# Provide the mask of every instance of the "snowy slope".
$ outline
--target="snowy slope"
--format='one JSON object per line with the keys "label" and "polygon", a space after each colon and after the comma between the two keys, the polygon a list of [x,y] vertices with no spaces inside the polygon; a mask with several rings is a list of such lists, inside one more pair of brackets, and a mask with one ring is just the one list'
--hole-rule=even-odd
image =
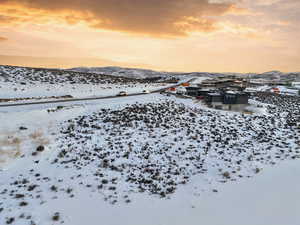
{"label": "snowy slope", "polygon": [[[219,193],[209,192],[203,192],[197,196],[194,195],[195,188],[202,184],[201,179],[195,179],[193,184],[187,185],[183,187],[170,199],[160,199],[140,194],[135,195],[133,202],[129,204],[123,203],[116,205],[111,205],[99,200],[97,197],[89,192],[78,193],[76,198],[60,199],[55,199],[39,208],[40,215],[48,215],[56,210],[61,212],[61,215],[66,224],[76,225],[89,224],[99,224],[99,221],[104,224],[111,225],[151,225],[155,224],[176,225],[188,224],[191,225],[199,225],[199,220],[201,224],[212,225],[264,225],[268,224],[277,225],[287,224],[292,225],[298,225],[300,218],[298,211],[299,207],[299,203],[298,199],[300,187],[299,182],[300,165],[298,161],[287,161],[281,165],[274,167],[268,167],[254,178],[248,179],[243,179],[233,183],[220,184]],[[43,222],[52,219],[48,216],[43,216],[42,224],[48,224]],[[19,222],[15,224],[23,224]]]}
{"label": "snowy slope", "polygon": [[164,77],[169,77],[170,75],[169,73],[163,72],[159,72],[151,70],[141,69],[126,68],[116,67],[90,67],[92,68],[84,67],[81,67],[77,68],[70,69],[71,71],[86,72],[91,73],[106,74],[114,76],[118,76],[131,78],[138,79],[145,79],[151,77],[159,77],[157,78]]}
{"label": "snowy slope", "polygon": [[226,75],[233,75],[233,73],[227,73],[223,74],[219,73],[215,73],[195,72],[189,73],[169,72],[165,72],[133,68],[109,67],[80,67],[78,68],[73,68],[69,70],[73,71],[90,73],[105,74],[106,74],[118,77],[125,77],[137,79],[147,79],[156,78],[163,81],[166,80],[175,79],[179,79],[179,80],[195,78],[200,77],[216,77]]}
{"label": "snowy slope", "polygon": [[[300,103],[298,98],[272,95],[256,96],[255,100],[264,103],[266,113],[249,115],[207,109],[189,99],[170,98],[157,94],[137,97],[90,102],[80,102],[76,105],[65,103],[66,108],[57,108],[58,104],[54,104],[49,108],[45,106],[26,106],[16,109],[0,108],[0,130],[2,143],[0,151],[6,161],[1,164],[4,170],[0,172],[0,224],[4,224],[13,220],[12,224],[54,224],[63,222],[67,225],[94,224],[104,223],[114,225],[121,224],[197,224],[202,221],[209,225],[221,224],[225,225],[234,224],[229,219],[230,211],[225,202],[219,203],[219,199],[228,201],[238,193],[244,193],[251,188],[260,187],[254,185],[257,174],[270,169],[270,165],[277,165],[284,161],[296,160],[300,157],[299,140],[299,130],[288,125],[288,118],[296,118],[299,114]],[[230,207],[240,213],[247,213],[247,202],[235,201],[240,205]],[[287,213],[275,216],[283,221],[297,222],[297,216],[284,218],[292,214]],[[258,224],[264,213],[256,212],[248,224]],[[254,199],[258,199],[261,195],[249,194],[245,200],[250,202]],[[234,181],[245,182],[250,188],[244,189]],[[221,218],[216,218],[214,207],[224,208],[222,212],[217,211]],[[268,214],[267,204],[260,207]],[[218,219],[225,218],[222,224]]]}
{"label": "snowy slope", "polygon": [[126,91],[129,93],[134,93],[141,92],[144,90],[154,90],[165,86],[165,84],[147,82],[133,79],[96,74],[61,70],[28,68],[7,66],[0,66],[0,99],[15,98],[28,98],[32,97],[39,98],[44,98],[68,96],[75,97],[108,96],[115,95],[122,91]]}
{"label": "snowy slope", "polygon": [[[296,123],[300,121],[300,98],[295,96],[286,96],[269,93],[257,93],[252,96],[250,108],[261,105],[252,115],[208,109],[197,101],[155,94],[141,96],[71,103],[0,108],[0,224],[37,225],[59,224],[74,225],[88,224],[93,225],[103,224],[114,225],[144,225],[163,224],[168,225],[185,224],[228,225],[241,224],[245,225],[286,224],[297,225],[299,218],[295,209],[299,208],[295,197],[299,194],[298,177],[300,152],[300,135]],[[147,82],[143,79],[153,72],[145,70],[131,71],[126,69],[123,75],[128,77],[132,74],[141,80],[125,78],[118,71],[123,68],[107,68],[106,73],[113,69],[115,74],[103,75],[100,68],[92,73],[88,71],[77,72],[62,70],[55,70],[0,66],[0,98],[47,97],[69,95],[77,97],[114,95],[120,91],[139,92],[143,90],[163,87],[166,84]],[[191,73],[183,75],[173,73],[171,76],[180,77],[181,81],[195,78],[192,83],[199,83],[215,74],[204,73]],[[276,78],[283,75],[278,72],[273,72],[264,75]],[[170,75],[164,74],[169,79]]]}
{"label": "snowy slope", "polygon": [[186,77],[192,78],[197,77],[211,77],[230,76],[234,75],[235,76],[245,77],[253,79],[268,79],[272,80],[277,79],[296,80],[300,81],[300,72],[290,73],[283,73],[279,71],[272,71],[260,74],[250,73],[243,74],[239,73],[219,73],[197,72],[193,72],[187,73],[181,72],[164,72],[149,70],[134,68],[109,67],[108,67],[81,67],[77,68],[73,68],[69,70],[74,71],[90,73],[105,74],[120,77],[118,76],[139,79],[160,78],[163,80],[174,78],[179,79],[186,79]]}

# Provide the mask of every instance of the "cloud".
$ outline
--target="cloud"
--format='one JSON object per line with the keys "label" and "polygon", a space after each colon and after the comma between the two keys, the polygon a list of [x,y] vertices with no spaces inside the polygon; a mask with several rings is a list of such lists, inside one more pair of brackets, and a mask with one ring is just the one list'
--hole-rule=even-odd
{"label": "cloud", "polygon": [[282,0],[256,0],[256,4],[259,5],[264,6],[268,6],[273,5],[280,2]]}
{"label": "cloud", "polygon": [[266,30],[265,32],[259,31],[255,28],[248,26],[240,24],[229,22],[231,21],[225,21],[220,23],[220,25],[224,28],[219,32],[222,32],[233,35],[236,37],[241,37],[243,38],[260,40],[266,39]]}
{"label": "cloud", "polygon": [[250,15],[254,16],[258,14],[257,13],[246,8],[239,7],[235,5],[232,5],[226,12],[225,14],[230,15]]}
{"label": "cloud", "polygon": [[5,41],[9,40],[5,37],[1,37],[0,35],[0,42]]}
{"label": "cloud", "polygon": [[216,18],[229,12],[246,12],[241,9],[234,7],[234,4],[227,2],[212,2],[208,0],[108,0],[53,0],[49,1],[39,0],[0,0],[0,26],[8,26],[14,24],[39,24],[50,23],[54,21],[63,21],[71,25],[79,23],[84,23],[93,28],[133,33],[159,37],[164,37],[185,36],[192,32],[210,32],[218,29]]}

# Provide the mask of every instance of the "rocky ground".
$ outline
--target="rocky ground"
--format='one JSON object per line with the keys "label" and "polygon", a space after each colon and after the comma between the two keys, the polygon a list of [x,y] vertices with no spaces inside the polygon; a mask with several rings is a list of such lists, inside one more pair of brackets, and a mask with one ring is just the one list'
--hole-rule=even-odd
{"label": "rocky ground", "polygon": [[66,84],[70,83],[71,84],[121,84],[133,83],[131,84],[140,83],[144,83],[144,81],[122,77],[117,77],[100,74],[86,73],[54,69],[31,68],[10,66],[0,66],[0,76],[4,81],[8,82],[12,82],[16,84],[20,83],[22,85],[26,85],[27,83],[42,82],[40,83],[56,84],[61,83]]}
{"label": "rocky ground", "polygon": [[269,112],[278,117],[284,117],[287,122],[290,126],[295,126],[298,121],[299,123],[300,119],[300,98],[297,96],[280,95],[272,93],[260,92],[262,93],[256,93],[253,97],[253,99],[257,100],[263,103],[269,104],[269,106],[267,106]]}
{"label": "rocky ground", "polygon": [[[93,112],[67,120],[60,124],[53,153],[45,157],[44,153],[49,147],[41,145],[32,150],[29,155],[20,155],[30,159],[33,163],[17,174],[11,174],[7,171],[0,173],[0,177],[7,180],[0,187],[0,221],[4,224],[40,224],[39,216],[32,210],[47,204],[56,199],[75,198],[83,190],[94,194],[99,201],[106,200],[107,204],[132,203],[132,196],[136,193],[143,193],[154,198],[171,198],[180,186],[188,185],[196,175],[209,176],[211,180],[222,183],[247,177],[251,177],[258,173],[267,165],[274,165],[284,160],[300,158],[299,137],[299,130],[290,124],[289,118],[296,118],[299,114],[299,98],[287,98],[279,96],[257,95],[255,99],[262,102],[275,105],[267,106],[267,114],[257,114],[249,115],[211,110],[195,105],[189,100],[180,100],[173,97],[162,97],[158,100],[142,103],[134,103],[114,108],[104,107]],[[47,224],[53,222],[64,222],[64,216],[60,211],[49,212]],[[212,187],[212,192],[219,192],[217,188]]]}

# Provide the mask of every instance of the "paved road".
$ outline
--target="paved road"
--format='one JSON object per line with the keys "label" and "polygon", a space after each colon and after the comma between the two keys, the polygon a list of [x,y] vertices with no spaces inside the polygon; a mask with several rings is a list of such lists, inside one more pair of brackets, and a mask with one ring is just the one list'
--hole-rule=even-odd
{"label": "paved road", "polygon": [[[61,103],[68,102],[87,101],[98,100],[105,99],[124,98],[126,97],[137,96],[145,95],[150,94],[148,93],[135,93],[124,96],[114,96],[96,97],[79,98],[73,99],[64,99],[48,101],[32,102],[18,103],[4,104],[0,104],[0,108],[3,107],[12,107],[28,105],[39,105],[44,104]],[[183,82],[181,82],[181,83],[166,87],[167,88],[162,88],[151,92],[149,93],[158,93],[166,90],[173,87],[177,87],[181,85]],[[194,80],[195,78],[194,78],[187,81],[186,82],[190,82]]]}
{"label": "paved road", "polygon": [[96,97],[80,98],[72,99],[65,99],[46,101],[32,102],[18,103],[4,104],[0,104],[0,107],[11,107],[16,106],[33,105],[49,104],[56,103],[72,102],[83,101],[88,100],[88,101],[106,99],[120,98],[124,97],[135,96],[144,95],[148,93],[135,93],[125,96],[114,96]]}

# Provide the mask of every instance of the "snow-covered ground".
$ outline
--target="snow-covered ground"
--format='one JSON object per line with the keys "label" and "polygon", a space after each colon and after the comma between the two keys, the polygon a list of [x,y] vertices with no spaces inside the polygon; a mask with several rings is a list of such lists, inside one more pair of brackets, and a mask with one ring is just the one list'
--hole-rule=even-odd
{"label": "snow-covered ground", "polygon": [[253,88],[246,88],[246,91],[251,92],[275,92],[274,89],[274,88],[277,89],[276,92],[282,95],[288,95],[299,96],[299,90],[296,88],[292,88],[285,86],[279,86],[271,87],[266,85],[264,86],[260,86]]}
{"label": "snow-covered ground", "polygon": [[297,199],[299,192],[297,177],[300,170],[298,164],[300,155],[299,142],[299,130],[287,124],[287,118],[296,117],[299,113],[299,100],[295,97],[257,96],[252,104],[260,104],[263,108],[252,115],[244,115],[239,113],[210,110],[189,99],[181,99],[154,94],[144,96],[71,103],[55,104],[44,106],[25,106],[14,108],[0,108],[0,155],[2,171],[0,171],[0,224],[58,224],[64,221],[65,225],[94,224],[126,225],[179,224],[195,224],[220,225],[247,224],[251,225],[280,224],[297,225],[299,220],[296,210],[298,206]]}
{"label": "snow-covered ground", "polygon": [[277,87],[281,94],[289,95],[293,95],[298,96],[299,94],[299,90],[297,89],[292,89],[288,87],[284,86],[279,86]]}
{"label": "snow-covered ground", "polygon": [[195,77],[192,82],[189,82],[193,85],[194,84],[200,84],[204,81],[212,78],[206,77]]}
{"label": "snow-covered ground", "polygon": [[90,73],[106,74],[118,77],[123,76],[136,79],[145,79],[150,77],[153,78],[160,78],[167,79],[171,77],[170,73],[164,72],[160,72],[151,70],[143,69],[126,68],[116,67],[81,67],[77,68],[73,68],[69,70],[74,71]]}
{"label": "snow-covered ground", "polygon": [[[184,224],[193,225],[203,224],[210,225],[264,225],[268,224],[277,225],[287,224],[292,225],[299,225],[300,217],[298,210],[300,206],[298,197],[300,193],[300,186],[299,182],[300,166],[299,161],[287,161],[281,165],[274,167],[269,167],[253,178],[249,179],[244,179],[231,183],[221,184],[218,193],[210,192],[202,192],[199,196],[194,194],[196,186],[198,188],[202,181],[195,179],[194,184],[187,185],[182,188],[170,199],[160,199],[140,194],[135,194],[132,204],[126,204],[110,205],[100,200],[88,191],[81,193],[75,198],[54,199],[48,204],[38,207],[39,214],[44,215],[40,221],[48,221],[52,219],[48,215],[57,211],[61,212],[65,224],[75,225],[90,224],[95,224],[120,225],[151,225],[155,224],[168,225],[180,225]],[[46,222],[36,223],[39,224],[47,224]]]}
{"label": "snow-covered ground", "polygon": [[262,92],[267,91],[271,89],[272,88],[266,85],[262,86],[253,87],[249,88],[249,87],[245,89],[245,91],[252,92],[258,92],[258,91]]}
{"label": "snow-covered ground", "polygon": [[152,91],[162,88],[167,87],[167,84],[146,84],[126,85],[104,84],[100,85],[94,84],[63,84],[59,85],[43,84],[38,84],[22,86],[18,86],[14,84],[0,83],[0,94],[1,98],[23,98],[27,97],[62,96],[70,95],[75,98],[79,98],[99,96],[112,96],[116,95],[121,91],[125,91],[130,94],[133,93],[141,93],[145,90]]}
{"label": "snow-covered ground", "polygon": [[110,96],[117,95],[120,91],[125,91],[129,93],[140,93],[146,90],[151,91],[159,89],[167,86],[167,84],[146,82],[132,79],[109,76],[97,74],[88,74],[76,72],[59,70],[36,69],[16,67],[6,66],[0,66],[0,100],[3,99],[29,98],[34,97],[36,98],[70,96],[74,98],[78,98],[100,96]]}
{"label": "snow-covered ground", "polygon": [[250,73],[245,74],[237,73],[219,73],[197,72],[192,72],[188,73],[182,72],[170,72],[156,71],[144,69],[134,68],[110,67],[80,67],[78,68],[69,69],[72,71],[84,72],[89,73],[105,74],[114,76],[119,77],[126,77],[138,79],[154,78],[158,78],[161,80],[167,80],[171,78],[180,79],[184,79],[194,77],[209,77],[213,78],[227,76],[232,76],[245,77],[251,79],[268,79],[272,80],[279,79],[283,79],[299,81],[300,79],[300,72],[287,73],[283,73],[279,71],[272,71],[260,74]]}

